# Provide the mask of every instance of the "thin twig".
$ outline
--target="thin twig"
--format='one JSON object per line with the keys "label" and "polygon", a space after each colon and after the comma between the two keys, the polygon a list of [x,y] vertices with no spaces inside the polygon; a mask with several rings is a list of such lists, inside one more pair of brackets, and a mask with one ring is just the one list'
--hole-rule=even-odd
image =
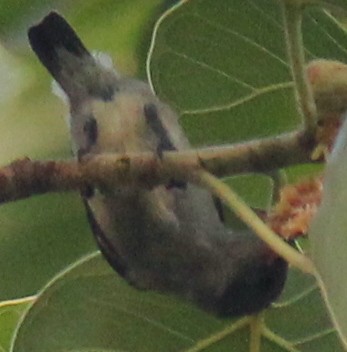
{"label": "thin twig", "polygon": [[269,228],[255,213],[232,189],[220,180],[207,172],[201,171],[196,176],[196,182],[216,195],[231,208],[242,221],[248,226],[276,253],[285,259],[290,264],[304,272],[314,275],[316,274],[316,270],[311,260],[306,256],[300,253],[284,241]]}
{"label": "thin twig", "polygon": [[287,176],[285,171],[280,169],[278,170],[274,170],[267,173],[267,175],[271,178],[273,183],[272,200],[272,204],[275,204],[280,200],[281,190],[287,183]]}
{"label": "thin twig", "polygon": [[308,80],[305,68],[305,61],[304,48],[301,28],[303,11],[305,5],[300,1],[284,0],[283,3],[283,12],[285,35],[287,50],[293,78],[298,107],[303,118],[305,126],[307,132],[313,133],[316,127],[316,118],[317,114],[316,107],[311,87]]}
{"label": "thin twig", "polygon": [[82,189],[87,184],[102,188],[116,187],[125,185],[129,186],[150,188],[160,184],[165,184],[172,178],[190,181],[197,170],[205,169],[219,177],[250,172],[265,172],[292,165],[311,162],[310,156],[314,146],[311,140],[304,133],[296,132],[282,136],[233,145],[175,152],[166,152],[161,159],[151,152],[120,154],[103,154],[89,157],[82,163],[78,163],[74,160],[62,161],[32,161],[27,158],[16,161],[0,169],[0,203],[12,201],[50,192],[58,192]]}
{"label": "thin twig", "polygon": [[250,352],[260,352],[261,350],[261,341],[262,331],[264,323],[263,321],[264,317],[261,313],[252,317],[250,323],[250,331],[251,335],[250,342]]}

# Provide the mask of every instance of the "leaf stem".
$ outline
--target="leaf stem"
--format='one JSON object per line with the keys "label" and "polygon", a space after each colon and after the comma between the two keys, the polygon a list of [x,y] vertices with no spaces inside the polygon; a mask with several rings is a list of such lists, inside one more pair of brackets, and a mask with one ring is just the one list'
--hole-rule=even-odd
{"label": "leaf stem", "polygon": [[0,301],[0,308],[8,307],[18,305],[27,303],[31,303],[35,301],[37,297],[38,296],[28,296],[26,297],[2,301]]}
{"label": "leaf stem", "polygon": [[243,222],[247,225],[275,252],[286,260],[292,265],[305,272],[314,275],[317,273],[311,260],[306,256],[297,251],[285,242],[268,227],[255,213],[232,189],[223,182],[208,172],[201,171],[196,175],[197,179],[196,182],[216,195],[230,207]]}
{"label": "leaf stem", "polygon": [[250,352],[260,352],[261,350],[261,337],[264,323],[263,322],[263,316],[261,313],[252,317],[251,316],[250,325]]}
{"label": "leaf stem", "polygon": [[281,194],[281,190],[287,183],[287,176],[285,171],[281,169],[277,169],[266,173],[272,180],[273,184],[272,199],[272,203],[277,203],[280,199]]}
{"label": "leaf stem", "polygon": [[81,163],[76,160],[57,161],[57,160],[40,161],[27,158],[16,160],[10,164],[0,168],[0,204],[25,198],[35,195],[51,192],[57,192],[79,190],[87,184],[106,189],[123,185],[149,188],[166,183],[173,178],[178,180],[189,181],[193,178],[197,170],[205,169],[219,177],[250,172],[267,172],[292,165],[312,162],[311,155],[315,145],[311,137],[302,132],[295,132],[279,136],[232,145],[168,152],[164,152],[162,158],[158,158],[156,154],[150,151],[134,153],[109,153],[89,156]]}
{"label": "leaf stem", "polygon": [[283,12],[286,46],[291,67],[292,75],[294,82],[295,92],[299,111],[303,118],[306,131],[313,133],[316,127],[316,119],[317,111],[311,87],[308,80],[305,68],[305,61],[304,48],[302,34],[302,16],[305,5],[300,1],[283,0]]}

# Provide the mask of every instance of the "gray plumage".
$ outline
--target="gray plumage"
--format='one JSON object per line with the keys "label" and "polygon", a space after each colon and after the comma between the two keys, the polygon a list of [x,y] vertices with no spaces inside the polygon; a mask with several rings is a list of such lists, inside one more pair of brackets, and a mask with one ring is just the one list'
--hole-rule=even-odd
{"label": "gray plumage", "polygon": [[[167,186],[159,186],[151,190],[132,187],[116,188],[108,191],[95,189],[84,196],[87,213],[95,238],[104,256],[117,272],[131,284],[140,289],[149,289],[178,295],[194,302],[204,309],[223,315],[238,315],[254,313],[268,306],[281,292],[286,278],[287,264],[251,233],[234,233],[227,229],[219,216],[212,195],[196,186],[173,182]],[[118,152],[152,151],[160,156],[164,150],[182,150],[190,147],[178,122],[177,115],[154,95],[147,84],[137,80],[121,77],[112,69],[101,64],[89,53],[68,23],[58,13],[52,12],[40,23],[30,28],[29,33],[30,44],[41,61],[68,96],[70,108],[70,127],[74,153],[80,158],[87,154]]]}

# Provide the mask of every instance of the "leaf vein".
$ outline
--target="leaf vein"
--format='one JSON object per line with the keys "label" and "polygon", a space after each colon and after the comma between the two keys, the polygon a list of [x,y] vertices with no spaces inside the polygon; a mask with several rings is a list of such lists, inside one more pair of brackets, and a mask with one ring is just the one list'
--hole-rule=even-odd
{"label": "leaf vein", "polygon": [[110,307],[128,315],[153,325],[153,326],[170,334],[177,337],[190,342],[195,342],[195,340],[184,334],[165,325],[153,319],[151,319],[141,314],[133,312],[127,309],[116,306],[113,304],[94,299],[90,297],[90,301],[95,302],[97,302],[98,305],[106,307]]}
{"label": "leaf vein", "polygon": [[315,340],[337,332],[336,331],[334,328],[329,328],[320,332],[306,337],[292,342],[295,346],[301,345]]}
{"label": "leaf vein", "polygon": [[229,110],[243,104],[253,100],[258,97],[262,95],[270,93],[278,90],[285,89],[289,88],[293,86],[293,82],[284,82],[272,85],[258,89],[256,89],[250,94],[241,98],[226,104],[217,106],[211,106],[213,107],[191,110],[185,110],[180,113],[183,115],[195,115],[221,111],[225,110]]}
{"label": "leaf vein", "polygon": [[224,71],[214,67],[204,62],[197,59],[191,57],[183,53],[178,52],[173,50],[170,50],[171,53],[176,56],[191,62],[201,67],[217,74],[226,78],[231,81],[235,82],[247,88],[252,90],[256,90],[256,88],[245,82],[229,74]]}
{"label": "leaf vein", "polygon": [[280,57],[269,50],[260,44],[248,37],[236,31],[219,24],[216,23],[207,19],[206,18],[199,15],[195,15],[197,16],[211,26],[230,35],[237,37],[241,39],[248,44],[267,54],[268,55],[278,61],[286,67],[289,67],[288,63],[280,58]]}

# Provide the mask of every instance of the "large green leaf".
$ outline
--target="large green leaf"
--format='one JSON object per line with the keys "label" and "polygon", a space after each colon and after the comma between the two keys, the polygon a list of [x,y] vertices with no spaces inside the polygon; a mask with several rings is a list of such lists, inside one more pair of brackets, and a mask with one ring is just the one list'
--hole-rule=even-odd
{"label": "large green leaf", "polygon": [[[262,0],[252,1],[192,0],[181,4],[163,18],[157,29],[151,60],[151,76],[157,93],[173,103],[182,114],[182,122],[194,144],[229,142],[271,135],[296,128],[299,124],[292,93],[289,69],[286,59],[281,21],[278,1]],[[130,288],[116,277],[99,257],[86,259],[68,270],[48,285],[28,313],[19,328],[13,351],[59,351],[63,350],[84,351],[160,351],[181,350],[220,331],[232,322],[219,320],[172,298],[151,293],[140,293]],[[280,308],[268,311],[266,320],[269,327],[287,341],[293,341],[300,351],[342,351],[314,284],[300,276],[294,278],[286,288],[288,299]],[[35,270],[39,272],[37,282],[32,289],[49,276],[48,270],[43,276],[40,271],[48,257],[74,255],[69,248],[79,241],[85,241],[85,222],[60,223],[60,232],[55,232],[56,223],[46,229],[51,236],[36,237],[32,242],[28,242],[29,232],[12,248],[17,251],[21,268],[27,262],[29,275],[23,271],[17,276],[17,264],[11,266],[10,250],[7,255],[9,263],[5,272],[13,278],[7,283],[11,293],[23,290],[22,283],[35,276]],[[347,43],[346,35],[331,17],[317,9],[312,9],[305,17],[304,26],[307,52],[310,59],[321,56],[344,60]],[[80,28],[89,46],[98,45],[101,38],[110,33],[107,21],[94,23],[92,28],[105,28],[105,32],[95,34],[90,29],[91,18],[104,18],[100,13],[99,2],[93,2],[85,17],[81,13],[74,18],[81,18]],[[209,351],[248,351],[248,333],[245,329],[210,347]],[[43,220],[71,211],[71,220],[82,215],[74,200],[64,201],[56,208],[62,208],[60,212],[52,210],[53,215],[44,214]],[[49,200],[26,217],[33,221],[22,223],[29,229],[36,223],[37,209],[51,210]],[[264,338],[263,349],[270,352],[286,350],[275,343]],[[24,94],[30,106],[37,105],[37,96],[32,88]],[[35,249],[37,263],[24,255],[28,243]],[[61,232],[65,232],[65,227],[77,232],[78,240],[67,235],[62,242]],[[47,80],[37,84],[41,92],[44,83],[48,88],[48,77],[41,72],[39,77]],[[12,223],[20,222],[20,215],[14,209],[12,216],[3,219],[16,219]],[[3,236],[9,243],[16,232],[5,231]],[[60,254],[45,251],[64,246]],[[49,269],[51,273],[62,267],[63,261]],[[112,5],[104,11],[112,18]],[[250,201],[258,205],[259,199],[250,197]],[[108,38],[107,45],[116,45]],[[40,232],[41,225],[33,231]],[[122,26],[127,27],[125,19]]]}
{"label": "large green leaf", "polygon": [[[152,83],[157,93],[175,105],[182,116],[181,121],[194,144],[233,142],[276,134],[297,128],[300,122],[296,112],[292,91],[290,73],[286,55],[281,11],[279,2],[271,0],[251,1],[196,0],[184,2],[161,21],[155,34],[153,49],[150,54],[149,70]],[[335,20],[315,7],[306,13],[304,24],[304,32],[305,46],[309,59],[320,57],[331,57],[343,61],[346,57],[346,33],[337,25]]]}
{"label": "large green leaf", "polygon": [[325,172],[324,193],[322,204],[310,230],[310,236],[312,243],[312,255],[322,280],[323,289],[327,296],[327,301],[340,332],[347,347],[347,264],[346,259],[347,237],[347,219],[346,215],[347,193],[346,183],[347,175],[347,124],[345,123],[337,140],[336,146],[329,161]]}
{"label": "large green leaf", "polygon": [[[280,7],[278,2],[268,0],[256,1],[223,1],[198,0],[181,3],[160,22],[156,30],[149,68],[152,83],[158,94],[173,102],[182,115],[182,122],[191,138],[195,144],[233,142],[275,134],[297,128],[299,124],[291,91],[289,70],[284,49],[284,38]],[[347,38],[345,30],[328,14],[317,8],[311,8],[304,14],[303,31],[306,52],[308,60],[322,57],[345,61],[346,56]],[[318,322],[310,305],[304,315],[309,317],[307,322],[302,319],[301,329],[307,330],[309,321]],[[320,351],[332,351],[330,343],[320,345]],[[308,168],[296,168],[296,171],[304,175]],[[342,309],[339,314],[347,317],[347,309]],[[346,292],[342,290],[340,298],[346,300]],[[339,249],[346,253],[347,243]],[[325,261],[329,262],[331,256],[324,256]],[[323,310],[322,299],[318,299]],[[334,266],[337,277],[338,269]],[[287,336],[284,331],[282,336]]]}
{"label": "large green leaf", "polygon": [[[149,292],[140,292],[130,287],[114,273],[99,255],[88,257],[53,280],[43,291],[27,313],[17,332],[12,352],[32,351],[39,352],[76,351],[129,351],[133,352],[184,351],[205,339],[213,337],[233,324],[235,320],[216,318],[174,298]],[[312,279],[293,270],[290,274],[287,287],[282,299],[275,308],[269,310],[265,317],[266,324],[273,333],[281,335],[302,351],[316,351],[318,346],[329,346],[330,349],[320,349],[320,351],[343,351],[322,304],[319,290]],[[249,327],[245,327],[211,344],[204,350],[209,351],[248,351],[249,339]],[[275,340],[264,338],[262,342],[263,350],[268,352],[285,351]],[[297,323],[299,319],[305,327]]]}

